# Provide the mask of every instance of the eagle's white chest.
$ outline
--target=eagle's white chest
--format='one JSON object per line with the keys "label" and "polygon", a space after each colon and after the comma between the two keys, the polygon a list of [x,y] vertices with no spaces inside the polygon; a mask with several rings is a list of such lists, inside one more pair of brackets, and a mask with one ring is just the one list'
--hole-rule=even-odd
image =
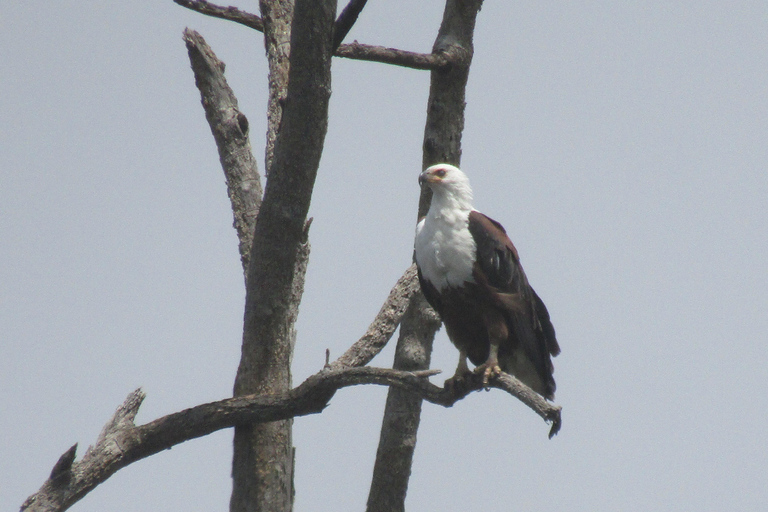
{"label": "eagle's white chest", "polygon": [[449,286],[457,287],[466,282],[475,282],[472,273],[476,255],[476,244],[468,228],[469,210],[444,210],[430,211],[427,216],[417,225],[415,241],[415,257],[423,277],[431,283],[439,292]]}

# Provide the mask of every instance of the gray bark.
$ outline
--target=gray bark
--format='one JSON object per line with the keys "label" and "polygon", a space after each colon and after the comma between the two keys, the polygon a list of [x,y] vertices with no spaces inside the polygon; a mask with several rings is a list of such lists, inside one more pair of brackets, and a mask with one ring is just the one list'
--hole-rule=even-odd
{"label": "gray bark", "polygon": [[209,3],[205,0],[173,0],[176,4],[206,15],[239,23],[262,32],[264,28],[262,19],[258,16],[241,10],[232,6],[225,7]]}
{"label": "gray bark", "polygon": [[269,93],[267,109],[267,127],[265,157],[265,165],[266,175],[269,176],[273,163],[275,142],[277,138],[282,117],[284,100],[286,99],[290,67],[291,31],[294,9],[294,0],[261,0],[259,4],[262,17],[265,48],[268,62],[269,72],[268,80],[269,86]]}
{"label": "gray bark", "polygon": [[[291,65],[288,71],[287,92],[283,99],[278,92],[274,103],[270,100],[270,109],[276,106],[282,109],[280,121],[273,123],[274,111],[270,110],[270,130],[274,130],[274,159],[267,161],[268,179],[255,230],[247,281],[242,356],[235,383],[235,397],[250,394],[279,394],[291,388],[290,365],[295,334],[294,327],[302,292],[306,259],[301,253],[307,249],[307,214],[326,133],[331,80],[330,69],[333,24],[336,10],[336,1],[298,0],[294,8],[290,44]],[[293,494],[292,477],[293,454],[290,419],[281,422],[237,427],[235,431],[233,467],[233,491],[229,507],[233,512],[260,511],[289,511],[292,507]],[[281,25],[272,32],[268,27],[278,27],[278,20],[264,19],[268,51],[273,42],[278,47],[285,28]],[[280,79],[271,70],[270,82]],[[268,10],[275,6],[262,4]]]}
{"label": "gray bark", "polygon": [[438,69],[449,65],[449,60],[445,55],[439,54],[426,54],[379,46],[362,44],[355,41],[348,44],[341,44],[334,54],[340,57],[358,60],[363,60],[396,65],[416,69],[427,70]]}
{"label": "gray bark", "polygon": [[[420,395],[404,389],[391,389],[388,394],[377,453],[367,505],[367,512],[404,510],[404,505],[416,442],[416,438],[419,425],[422,399]],[[395,369],[407,371],[425,370],[429,367],[434,336],[440,325],[440,320],[423,298],[423,294],[419,291],[411,300],[400,327],[400,333],[393,365]]]}
{"label": "gray bark", "polygon": [[[274,393],[287,390],[291,385],[290,364],[295,336],[294,325],[303,288],[309,247],[305,228],[297,253],[290,256],[294,258],[291,266],[279,269],[283,276],[270,276],[278,279],[288,299],[275,314],[255,314],[261,298],[257,298],[254,288],[247,285],[259,265],[248,267],[246,282],[247,287],[242,355],[236,378],[234,391],[235,397],[252,393]],[[293,492],[293,464],[292,423],[290,419],[271,423],[239,426],[235,427],[232,476],[233,487],[229,509],[234,512],[257,510],[287,511],[292,509]],[[267,127],[265,155],[265,172],[269,178],[272,168],[275,142],[278,137],[289,78],[291,24],[293,19],[294,0],[260,1],[264,41],[269,70],[269,94],[267,110]],[[270,239],[263,235],[251,246],[254,252]],[[269,270],[262,268],[259,278],[263,281]],[[268,309],[272,307],[268,301],[264,306]],[[269,179],[267,188],[273,183]]]}
{"label": "gray bark", "polygon": [[218,149],[220,160],[225,176],[234,217],[234,223],[239,241],[239,250],[244,273],[247,271],[256,217],[262,200],[262,188],[257,164],[252,152],[248,135],[248,121],[244,114],[239,111],[237,100],[224,75],[225,65],[219,60],[200,34],[187,28],[184,32],[184,37],[197,86],[201,94],[201,101]]}

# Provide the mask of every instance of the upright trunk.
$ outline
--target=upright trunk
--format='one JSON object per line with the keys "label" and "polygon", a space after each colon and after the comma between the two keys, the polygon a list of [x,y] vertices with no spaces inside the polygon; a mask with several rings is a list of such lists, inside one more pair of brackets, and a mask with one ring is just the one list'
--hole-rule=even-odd
{"label": "upright trunk", "polygon": [[[263,200],[256,224],[247,281],[242,354],[234,389],[236,396],[256,393],[267,394],[287,391],[291,385],[290,365],[295,337],[294,326],[302,293],[308,253],[306,217],[326,134],[331,77],[330,72],[331,50],[336,4],[335,0],[296,0],[290,34],[290,66],[285,96],[271,90],[270,108],[282,109],[279,122],[270,122],[270,130],[275,130],[272,160],[267,155],[268,177]],[[233,468],[233,491],[229,507],[232,512],[273,511],[286,512],[293,508],[293,453],[290,419],[261,425],[243,425],[235,429]],[[269,46],[280,41],[275,33],[265,35]],[[275,77],[275,83],[285,82]],[[271,117],[278,114],[270,110]]]}

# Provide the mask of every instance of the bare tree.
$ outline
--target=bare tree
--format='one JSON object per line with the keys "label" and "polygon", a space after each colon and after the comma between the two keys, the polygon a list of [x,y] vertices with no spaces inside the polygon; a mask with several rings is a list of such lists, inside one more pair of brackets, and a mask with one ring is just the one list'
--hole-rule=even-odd
{"label": "bare tree", "polygon": [[[431,84],[424,139],[423,168],[438,162],[460,163],[465,89],[473,52],[472,42],[475,20],[483,0],[448,0],[432,53],[424,54],[361,44],[341,44],[367,1],[352,0],[336,19],[336,0],[261,0],[260,16],[200,0],[174,0],[177,4],[211,16],[233,21],[262,32],[269,66],[268,128],[265,161],[266,186],[262,193],[260,174],[248,140],[248,122],[224,76],[224,67],[199,33],[186,29],[184,38],[207,120],[217,144],[231,202],[246,285],[242,354],[231,398],[181,411],[140,426],[133,422],[145,394],[139,389],[129,395],[79,462],[74,444],[56,463],[47,482],[20,507],[24,511],[64,511],[122,467],[187,440],[234,426],[233,488],[230,510],[288,511],[292,510],[294,453],[291,436],[293,418],[322,411],[339,388],[355,385],[374,384],[390,386],[367,507],[368,511],[403,510],[423,399],[447,407],[483,386],[481,379],[471,380],[465,390],[436,387],[426,379],[437,371],[428,370],[433,338],[441,322],[421,295],[413,264],[398,280],[366,333],[340,357],[293,389],[290,369],[295,337],[295,327],[309,253],[307,214],[327,130],[332,56],[380,62],[431,71]],[[551,404],[510,375],[502,374],[489,384],[518,398],[551,424],[550,437],[560,429],[560,407]],[[366,366],[401,326],[393,370]],[[418,216],[425,214],[431,197],[421,194]]]}

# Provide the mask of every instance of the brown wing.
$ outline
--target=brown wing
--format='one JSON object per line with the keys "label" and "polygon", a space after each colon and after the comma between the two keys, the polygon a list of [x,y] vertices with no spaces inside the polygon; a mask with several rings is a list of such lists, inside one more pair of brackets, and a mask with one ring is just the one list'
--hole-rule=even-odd
{"label": "brown wing", "polygon": [[[517,252],[501,224],[474,210],[469,217],[469,230],[475,241],[477,249],[474,276],[477,283],[486,290],[488,299],[501,309],[508,324],[509,340],[500,346],[500,361],[504,370],[512,373],[548,398],[552,398],[555,390],[551,357],[557,355],[560,351],[548,312],[544,304],[529,284],[519,260]],[[532,378],[525,379],[526,373],[532,373]],[[504,368],[506,358],[508,368]]]}

